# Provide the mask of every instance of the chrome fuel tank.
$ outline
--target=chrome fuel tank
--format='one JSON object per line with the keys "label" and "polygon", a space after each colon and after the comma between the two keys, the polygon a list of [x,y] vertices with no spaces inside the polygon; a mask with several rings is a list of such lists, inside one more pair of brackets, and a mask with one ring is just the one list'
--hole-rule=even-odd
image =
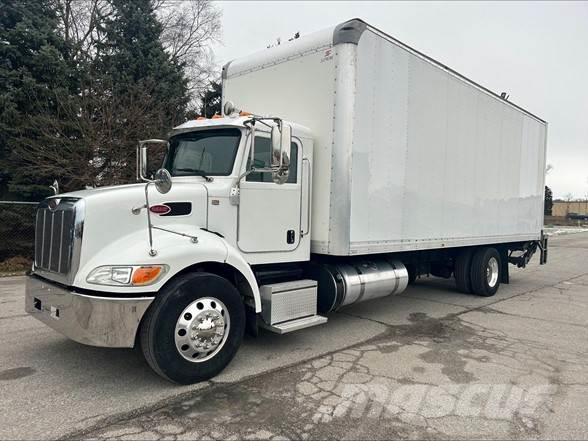
{"label": "chrome fuel tank", "polygon": [[382,259],[369,259],[345,263],[325,264],[316,264],[312,270],[313,276],[318,282],[318,308],[320,313],[324,313],[339,309],[340,307],[377,298],[400,293],[405,290],[408,284],[408,272],[404,264],[398,261]]}

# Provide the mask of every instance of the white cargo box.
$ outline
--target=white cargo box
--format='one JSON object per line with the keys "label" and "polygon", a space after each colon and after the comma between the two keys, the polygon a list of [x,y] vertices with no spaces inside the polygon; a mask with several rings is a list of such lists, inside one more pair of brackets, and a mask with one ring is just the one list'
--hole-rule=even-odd
{"label": "white cargo box", "polygon": [[437,248],[539,239],[543,223],[543,202],[546,138],[546,122],[437,62],[357,19],[229,63],[223,69],[223,98],[237,103],[241,108],[258,113],[279,116],[308,127],[314,134],[313,190],[311,243],[313,252],[336,255],[362,254]]}

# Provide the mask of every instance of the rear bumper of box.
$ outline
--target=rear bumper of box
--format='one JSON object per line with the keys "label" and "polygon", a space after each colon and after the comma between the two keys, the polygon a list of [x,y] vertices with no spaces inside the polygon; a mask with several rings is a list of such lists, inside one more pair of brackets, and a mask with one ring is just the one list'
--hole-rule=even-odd
{"label": "rear bumper of box", "polygon": [[137,332],[141,319],[155,297],[120,298],[116,297],[103,297],[76,293],[62,286],[33,275],[29,275],[26,282],[25,311],[53,329],[73,340],[83,344],[94,346],[120,348],[129,348],[134,346]]}

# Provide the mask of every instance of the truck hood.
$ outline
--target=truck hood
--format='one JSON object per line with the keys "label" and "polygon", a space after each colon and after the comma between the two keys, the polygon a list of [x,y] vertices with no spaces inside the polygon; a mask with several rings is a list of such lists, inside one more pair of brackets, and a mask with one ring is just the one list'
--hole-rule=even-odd
{"label": "truck hood", "polygon": [[[83,200],[83,232],[80,261],[81,266],[105,247],[140,231],[144,231],[145,244],[148,244],[148,228],[147,213],[145,209],[145,184],[126,185],[100,188],[55,195],[55,198],[78,198]],[[148,186],[149,206],[162,205],[170,206],[171,212],[162,214],[151,213],[152,225],[189,235],[196,234],[200,228],[207,228],[207,206],[208,192],[205,185],[197,183],[174,182],[171,191],[164,195],[159,193],[152,184]],[[133,208],[142,208],[134,214]]]}

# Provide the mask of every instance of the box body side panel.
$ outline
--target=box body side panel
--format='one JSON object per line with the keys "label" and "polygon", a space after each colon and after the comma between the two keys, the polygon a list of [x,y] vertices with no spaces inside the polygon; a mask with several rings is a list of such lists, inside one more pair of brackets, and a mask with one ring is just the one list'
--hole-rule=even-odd
{"label": "box body side panel", "polygon": [[350,233],[349,254],[359,254],[470,245],[531,239],[539,237],[543,222],[543,198],[546,125],[420,57],[370,31],[366,31],[361,37],[357,50],[356,89],[350,174]]}

